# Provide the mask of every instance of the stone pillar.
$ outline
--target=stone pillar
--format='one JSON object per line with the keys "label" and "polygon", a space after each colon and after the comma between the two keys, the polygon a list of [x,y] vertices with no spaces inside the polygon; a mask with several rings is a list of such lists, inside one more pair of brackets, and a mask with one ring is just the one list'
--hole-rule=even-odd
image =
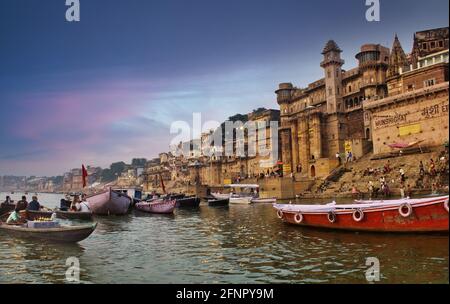
{"label": "stone pillar", "polygon": [[310,144],[308,140],[308,123],[306,119],[307,118],[303,118],[298,120],[299,126],[299,132],[298,136],[299,142],[299,151],[300,162],[302,166],[302,173],[307,172],[308,170],[309,158]]}
{"label": "stone pillar", "polygon": [[311,136],[312,134],[311,147],[311,155],[313,155],[317,159],[322,157],[322,146],[321,127],[320,118],[318,114],[316,113],[317,114],[312,114],[310,117],[310,129],[312,129]]}
{"label": "stone pillar", "polygon": [[297,121],[293,121],[291,124],[291,148],[292,154],[291,152],[292,164],[292,172],[296,172],[296,169],[299,162],[298,161],[299,156],[298,158],[299,153],[298,148],[298,130]]}

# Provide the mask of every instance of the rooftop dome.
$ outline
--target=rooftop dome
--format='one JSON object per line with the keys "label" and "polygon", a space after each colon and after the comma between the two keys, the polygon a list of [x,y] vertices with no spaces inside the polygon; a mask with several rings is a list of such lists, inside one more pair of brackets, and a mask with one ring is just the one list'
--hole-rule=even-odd
{"label": "rooftop dome", "polygon": [[325,54],[331,51],[342,52],[342,51],[338,46],[334,40],[329,40],[325,46],[322,52],[322,54]]}

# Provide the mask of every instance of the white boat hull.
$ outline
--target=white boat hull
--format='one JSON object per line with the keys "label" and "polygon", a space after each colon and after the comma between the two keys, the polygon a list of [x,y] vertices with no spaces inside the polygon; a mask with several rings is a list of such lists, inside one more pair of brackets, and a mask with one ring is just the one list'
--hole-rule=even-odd
{"label": "white boat hull", "polygon": [[252,197],[243,197],[235,198],[231,197],[229,203],[232,204],[251,204],[252,202]]}
{"label": "white boat hull", "polygon": [[127,213],[130,207],[132,200],[128,195],[122,194],[109,190],[106,191],[87,198],[87,203],[89,207],[93,214],[100,215],[123,215]]}
{"label": "white boat hull", "polygon": [[277,199],[273,198],[264,198],[266,199],[260,198],[255,198],[250,202],[255,203],[276,203]]}

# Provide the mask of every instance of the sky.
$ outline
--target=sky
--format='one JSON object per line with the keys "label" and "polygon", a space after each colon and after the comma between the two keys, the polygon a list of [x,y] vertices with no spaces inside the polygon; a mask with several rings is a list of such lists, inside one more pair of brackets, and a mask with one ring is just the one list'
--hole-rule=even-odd
{"label": "sky", "polygon": [[320,66],[322,48],[329,39],[334,39],[343,51],[344,70],[358,65],[354,56],[363,43],[379,43],[391,48],[396,32],[406,52],[411,52],[414,31],[448,26],[448,0],[409,1],[403,0],[389,1],[381,0],[380,22],[367,22],[365,0],[317,0],[313,1],[283,0],[81,0],[80,22],[67,22],[65,0],[1,0],[0,5],[0,175],[59,175],[82,164],[106,167],[114,161],[130,162],[133,157],[152,158],[169,149],[169,142],[176,135],[169,132],[173,121],[186,121],[192,126],[192,112],[201,113],[203,121],[210,120],[222,121],[237,113],[247,113],[259,107],[279,109],[274,92],[280,82],[287,82],[302,87],[324,76]]}

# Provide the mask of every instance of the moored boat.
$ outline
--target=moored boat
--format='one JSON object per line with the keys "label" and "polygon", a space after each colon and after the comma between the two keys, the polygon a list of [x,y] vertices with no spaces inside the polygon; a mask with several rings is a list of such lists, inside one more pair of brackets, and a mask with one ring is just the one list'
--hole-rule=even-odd
{"label": "moored boat", "polygon": [[176,200],[155,200],[157,201],[149,202],[140,202],[135,204],[135,207],[137,210],[149,213],[164,214],[169,214],[173,213],[176,205]]}
{"label": "moored boat", "polygon": [[86,198],[87,204],[92,213],[98,215],[123,215],[128,212],[132,202],[132,200],[127,194],[117,192],[111,189],[109,189],[101,193],[95,194]]}
{"label": "moored boat", "polygon": [[277,199],[275,198],[254,198],[250,201],[253,203],[276,203]]}
{"label": "moored boat", "polygon": [[229,198],[225,198],[227,199],[212,199],[208,200],[208,205],[214,207],[224,206],[228,206],[230,201]]}
{"label": "moored boat", "polygon": [[57,218],[71,220],[92,220],[93,216],[93,213],[91,212],[68,211],[67,211],[57,210],[55,211]]}
{"label": "moored boat", "polygon": [[79,242],[85,239],[91,235],[94,231],[98,223],[88,225],[78,226],[61,226],[53,228],[29,228],[25,225],[10,225],[0,222],[0,231],[4,232],[10,235],[15,237],[32,239],[48,241],[55,242],[63,242],[74,243]]}
{"label": "moored boat", "polygon": [[199,198],[194,196],[195,197],[187,197],[179,199],[176,200],[176,208],[195,208],[199,207],[200,203],[200,199]]}
{"label": "moored boat", "polygon": [[449,229],[449,207],[448,209],[449,195],[440,197],[417,199],[409,199],[386,201],[372,201],[369,203],[361,203],[340,205],[333,203],[325,205],[298,205],[274,204],[278,217],[286,223],[303,226],[341,230],[381,232],[444,232],[448,233]]}
{"label": "moored boat", "polygon": [[45,210],[35,211],[27,210],[26,213],[26,218],[29,220],[35,220],[39,218],[50,218],[54,212],[54,211]]}

